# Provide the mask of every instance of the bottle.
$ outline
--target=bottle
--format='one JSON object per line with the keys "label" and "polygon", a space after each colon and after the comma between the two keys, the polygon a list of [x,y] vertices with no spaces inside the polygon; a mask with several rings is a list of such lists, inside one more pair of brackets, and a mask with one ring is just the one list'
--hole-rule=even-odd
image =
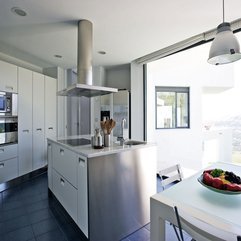
{"label": "bottle", "polygon": [[95,134],[93,138],[93,147],[96,148],[101,148],[103,146],[103,142],[102,139],[103,141],[100,131],[100,129],[98,128],[95,129]]}

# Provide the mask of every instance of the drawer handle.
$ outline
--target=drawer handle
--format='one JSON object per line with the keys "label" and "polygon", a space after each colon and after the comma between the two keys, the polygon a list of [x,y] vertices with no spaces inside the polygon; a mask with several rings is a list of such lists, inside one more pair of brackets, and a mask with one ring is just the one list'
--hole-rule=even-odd
{"label": "drawer handle", "polygon": [[4,163],[0,163],[0,168],[4,168]]}
{"label": "drawer handle", "polygon": [[60,178],[60,182],[63,187],[65,184],[65,182],[63,178]]}
{"label": "drawer handle", "polygon": [[53,127],[50,127],[47,129],[52,130],[53,130]]}
{"label": "drawer handle", "polygon": [[22,132],[27,133],[29,133],[29,130],[28,129],[24,129],[23,131],[22,129]]}
{"label": "drawer handle", "polygon": [[37,128],[36,131],[42,131],[42,128]]}
{"label": "drawer handle", "polygon": [[83,166],[85,166],[85,160],[79,157],[79,164]]}
{"label": "drawer handle", "polygon": [[60,154],[63,155],[64,155],[64,150],[62,149],[60,149]]}
{"label": "drawer handle", "polygon": [[4,149],[0,149],[0,153],[4,153]]}

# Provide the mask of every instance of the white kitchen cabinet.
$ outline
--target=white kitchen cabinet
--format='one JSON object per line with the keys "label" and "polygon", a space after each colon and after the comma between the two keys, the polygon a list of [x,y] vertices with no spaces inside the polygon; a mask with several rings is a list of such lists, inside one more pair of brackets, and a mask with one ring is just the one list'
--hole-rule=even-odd
{"label": "white kitchen cabinet", "polygon": [[19,173],[22,175],[45,166],[47,163],[47,144],[46,137],[55,137],[56,133],[56,79],[19,67],[18,75],[19,101],[18,117],[19,119]]}
{"label": "white kitchen cabinet", "polygon": [[17,144],[14,144],[10,145],[4,145],[0,147],[0,161],[2,161],[13,158],[17,157],[17,150],[18,146]]}
{"label": "white kitchen cabinet", "polygon": [[53,176],[52,174],[53,170],[52,172],[53,164],[53,158],[52,154],[53,156],[52,149],[53,143],[49,141],[48,140],[47,149],[47,153],[48,169],[48,186],[51,191],[53,191],[53,180],[52,176]]}
{"label": "white kitchen cabinet", "polygon": [[6,62],[0,61],[0,91],[3,91],[16,93],[18,92],[17,79],[17,73],[18,69],[17,66],[14,65]]}
{"label": "white kitchen cabinet", "polygon": [[2,161],[0,161],[0,183],[2,183],[10,180],[17,177],[18,175],[18,161],[17,157],[14,158]]}
{"label": "white kitchen cabinet", "polygon": [[10,180],[17,177],[18,175],[18,168],[17,149],[18,145],[16,144],[11,145],[1,146],[0,151],[0,183],[2,183]]}
{"label": "white kitchen cabinet", "polygon": [[32,71],[19,67],[18,70],[18,143],[19,165],[19,176],[23,175],[32,171]]}
{"label": "white kitchen cabinet", "polygon": [[[76,154],[76,153],[60,145],[56,144],[51,141],[48,141],[48,178],[50,179],[48,185],[49,188],[54,194],[66,210],[78,225],[85,235],[88,237],[88,204],[87,181],[87,158]],[[52,177],[52,183],[50,182]]]}
{"label": "white kitchen cabinet", "polygon": [[[57,134],[57,116],[56,118],[57,112],[57,80],[48,76],[45,76],[45,92],[44,90],[45,96],[44,95],[45,101],[45,108],[44,106],[45,112],[45,117],[44,121],[45,129],[45,153],[47,153],[47,138],[55,138]],[[47,155],[45,155],[45,160],[47,163]]]}
{"label": "white kitchen cabinet", "polygon": [[53,168],[63,176],[75,187],[77,187],[77,154],[59,145],[53,144],[52,143],[53,159]]}
{"label": "white kitchen cabinet", "polygon": [[[48,172],[50,176],[52,175],[52,190],[55,195],[63,206],[73,219],[76,223],[77,221],[77,182],[77,154],[59,145],[54,144],[54,143],[48,142],[49,145],[51,143],[52,157],[52,174],[50,168]],[[51,184],[49,181],[49,187]],[[48,157],[50,157],[48,152]]]}
{"label": "white kitchen cabinet", "polygon": [[56,79],[52,78],[48,76],[45,76],[45,137],[47,138],[56,137],[56,114],[57,114],[56,110],[56,106],[57,94],[56,96],[57,88],[57,83]]}
{"label": "white kitchen cabinet", "polygon": [[87,180],[87,158],[82,156],[78,156],[78,182],[77,186],[78,190],[78,210],[77,223],[80,228],[86,236],[87,238],[88,236],[88,199]]}
{"label": "white kitchen cabinet", "polygon": [[53,191],[55,195],[60,202],[76,223],[77,221],[77,189],[72,186],[66,179],[53,169]]}
{"label": "white kitchen cabinet", "polygon": [[32,81],[33,85],[32,93],[33,99],[32,105],[33,105],[33,154],[33,170],[35,170],[42,167],[46,165],[45,150],[44,127],[44,85],[45,81],[44,79],[44,75],[43,75],[39,73],[33,72],[33,77]]}

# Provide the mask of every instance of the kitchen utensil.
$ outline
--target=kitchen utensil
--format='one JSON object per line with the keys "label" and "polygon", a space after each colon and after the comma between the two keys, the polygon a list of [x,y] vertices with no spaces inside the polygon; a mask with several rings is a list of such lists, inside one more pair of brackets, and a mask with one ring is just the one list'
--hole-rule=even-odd
{"label": "kitchen utensil", "polygon": [[111,134],[112,129],[115,127],[116,123],[113,119],[108,119],[110,120],[102,121],[100,123],[101,127],[105,135],[106,134]]}

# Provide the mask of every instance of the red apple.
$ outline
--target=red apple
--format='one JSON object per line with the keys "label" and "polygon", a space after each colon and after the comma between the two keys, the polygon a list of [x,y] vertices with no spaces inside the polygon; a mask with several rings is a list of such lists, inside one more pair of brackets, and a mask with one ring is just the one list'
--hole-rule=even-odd
{"label": "red apple", "polygon": [[213,177],[212,185],[213,187],[219,189],[223,189],[223,182],[220,178],[216,177],[214,179]]}
{"label": "red apple", "polygon": [[212,186],[213,179],[214,179],[211,174],[210,174],[206,172],[203,174],[203,182],[207,185]]}
{"label": "red apple", "polygon": [[241,185],[239,184],[233,183],[230,183],[226,184],[226,189],[230,191],[241,191]]}

